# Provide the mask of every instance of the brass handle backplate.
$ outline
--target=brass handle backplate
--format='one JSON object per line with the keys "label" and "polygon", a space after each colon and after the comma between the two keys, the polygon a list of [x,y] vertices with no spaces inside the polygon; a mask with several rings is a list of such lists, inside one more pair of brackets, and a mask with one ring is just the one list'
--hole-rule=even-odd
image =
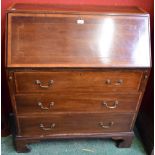
{"label": "brass handle backplate", "polygon": [[50,127],[45,127],[41,122],[40,127],[41,129],[45,131],[48,131],[53,129],[53,127],[54,129],[56,125],[54,124],[56,123],[51,123]]}
{"label": "brass handle backplate", "polygon": [[106,82],[106,84],[109,84],[107,85],[111,84],[111,80],[109,79],[107,79]]}
{"label": "brass handle backplate", "polygon": [[53,80],[49,80],[47,83],[47,85],[43,85],[42,83],[44,83],[39,80],[37,80],[34,82],[42,88],[49,88],[51,86],[53,86],[51,85],[55,82]]}
{"label": "brass handle backplate", "polygon": [[44,105],[40,102],[38,102],[38,106],[42,109],[45,110],[49,110],[50,109],[54,106],[54,102],[50,102],[49,107],[42,106]]}
{"label": "brass handle backplate", "polygon": [[114,122],[112,121],[107,124],[109,125],[105,125],[103,122],[99,122],[100,127],[107,129],[112,127],[114,124]]}
{"label": "brass handle backplate", "polygon": [[[119,85],[123,84],[123,80],[121,79],[117,80],[114,82],[114,85]],[[108,85],[109,85],[113,84],[112,80],[108,79],[104,82]]]}
{"label": "brass handle backplate", "polygon": [[77,24],[84,24],[85,21],[83,21],[85,20],[80,17],[77,21]]}
{"label": "brass handle backplate", "polygon": [[118,103],[117,99],[116,102],[115,100],[113,105],[108,105],[108,104],[105,100],[103,103],[104,106],[109,109],[115,109],[117,107]]}
{"label": "brass handle backplate", "polygon": [[124,80],[120,79],[116,81],[115,84],[116,85],[120,85],[124,82],[122,81]]}

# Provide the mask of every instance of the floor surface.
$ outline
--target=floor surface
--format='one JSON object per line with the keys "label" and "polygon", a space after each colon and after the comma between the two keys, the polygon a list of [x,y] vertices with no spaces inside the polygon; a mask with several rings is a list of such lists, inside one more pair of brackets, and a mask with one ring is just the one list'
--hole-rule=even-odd
{"label": "floor surface", "polygon": [[1,155],[17,155],[21,154],[22,155],[146,155],[145,151],[142,144],[139,139],[140,138],[135,137],[132,144],[131,148],[118,148],[115,146],[115,142],[109,139],[91,139],[73,140],[45,141],[40,143],[32,144],[29,145],[32,149],[30,153],[16,153],[12,144],[12,136],[8,136],[1,139]]}

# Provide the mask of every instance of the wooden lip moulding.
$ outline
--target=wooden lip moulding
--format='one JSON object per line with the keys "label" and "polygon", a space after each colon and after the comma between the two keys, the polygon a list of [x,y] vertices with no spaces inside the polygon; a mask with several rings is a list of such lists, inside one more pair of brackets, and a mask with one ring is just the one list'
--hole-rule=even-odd
{"label": "wooden lip moulding", "polygon": [[15,119],[15,126],[16,132],[14,136],[14,142],[17,152],[28,152],[30,150],[27,144],[47,139],[76,138],[111,138],[118,141],[118,147],[130,147],[132,142],[134,125],[147,82],[150,70],[150,47],[149,14],[136,7],[89,6],[36,4],[15,4],[7,10],[6,48],[6,68],[10,93]]}

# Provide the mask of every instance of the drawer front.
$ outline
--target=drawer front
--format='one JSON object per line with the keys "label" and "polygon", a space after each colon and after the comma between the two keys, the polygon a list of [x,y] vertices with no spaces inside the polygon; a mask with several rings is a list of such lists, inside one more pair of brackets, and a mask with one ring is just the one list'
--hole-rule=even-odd
{"label": "drawer front", "polygon": [[105,92],[118,92],[116,91],[123,92],[134,92],[138,91],[141,79],[142,73],[143,72],[137,71],[113,71],[95,72],[86,71],[88,72],[76,71],[66,71],[61,72],[15,72],[15,78],[16,92],[18,93],[22,93],[53,92]]}
{"label": "drawer front", "polygon": [[44,94],[34,95],[36,94],[30,95],[31,94],[25,95],[16,95],[17,113],[22,115],[22,114],[43,113],[64,112],[135,112],[137,107],[139,98],[139,94],[111,94],[91,93],[93,94],[86,93],[82,93],[71,95],[67,93],[62,95],[54,94]]}
{"label": "drawer front", "polygon": [[53,115],[41,117],[20,117],[19,119],[21,135],[24,136],[47,135],[58,134],[62,134],[83,133],[99,133],[118,132],[126,132],[130,131],[130,128],[133,117],[133,115],[127,114],[122,114],[117,115],[111,114],[95,114],[97,113],[92,114],[84,113],[86,114],[80,113],[82,114],[65,114]]}

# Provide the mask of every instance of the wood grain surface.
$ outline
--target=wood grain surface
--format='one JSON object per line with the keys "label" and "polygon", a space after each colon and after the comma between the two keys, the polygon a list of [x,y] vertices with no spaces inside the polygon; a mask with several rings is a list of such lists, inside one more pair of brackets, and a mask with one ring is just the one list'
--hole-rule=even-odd
{"label": "wood grain surface", "polygon": [[[42,92],[46,93],[53,92],[60,92],[62,93],[67,91],[68,92],[118,92],[116,91],[123,92],[137,92],[139,89],[142,73],[143,72],[131,71],[123,71],[109,72],[111,71],[103,72],[84,72],[80,71],[74,72],[70,71],[66,72],[15,72],[14,74],[15,78],[16,90],[17,93],[37,93]],[[41,82],[42,86],[50,86],[47,88],[42,88],[40,85],[36,84],[36,80],[38,80]],[[54,82],[50,85],[49,85],[51,80]]]}
{"label": "wood grain surface", "polygon": [[[116,115],[108,114],[93,114],[89,113],[79,114],[71,114],[63,113],[65,114],[53,115],[49,115],[41,117],[32,117],[34,116],[28,117],[21,117],[19,118],[20,126],[20,131],[21,131],[20,135],[25,136],[45,135],[47,136],[51,134],[55,134],[80,133],[87,133],[92,132],[96,133],[96,132],[100,133],[105,132],[117,132],[130,131],[130,127],[132,119],[133,116],[129,114],[125,114],[121,115],[121,114]],[[55,127],[50,130],[43,130],[40,126],[40,124],[44,124],[45,128],[50,128],[50,127],[52,123],[55,123]],[[103,122],[104,127],[105,126],[109,126],[109,123],[111,122],[115,123],[110,127],[108,128],[104,128],[100,126],[99,122]]]}
{"label": "wood grain surface", "polygon": [[150,67],[150,60],[149,27],[149,20],[148,16],[143,16],[107,15],[109,16],[101,15],[91,15],[59,14],[52,14],[8,13],[8,53],[7,66],[10,67],[106,67],[110,68],[111,67],[132,67]]}
{"label": "wood grain surface", "polygon": [[68,93],[55,94],[51,93],[53,94],[28,94],[16,95],[15,98],[16,98],[17,112],[18,115],[30,115],[35,114],[40,115],[41,113],[44,114],[52,114],[56,112],[59,113],[64,112],[73,113],[84,112],[88,112],[92,113],[95,112],[112,113],[116,112],[118,113],[125,112],[129,113],[130,112],[136,112],[139,101],[140,96],[138,93],[134,94],[118,94],[114,93],[108,94],[104,93],[76,93],[72,94]]}

